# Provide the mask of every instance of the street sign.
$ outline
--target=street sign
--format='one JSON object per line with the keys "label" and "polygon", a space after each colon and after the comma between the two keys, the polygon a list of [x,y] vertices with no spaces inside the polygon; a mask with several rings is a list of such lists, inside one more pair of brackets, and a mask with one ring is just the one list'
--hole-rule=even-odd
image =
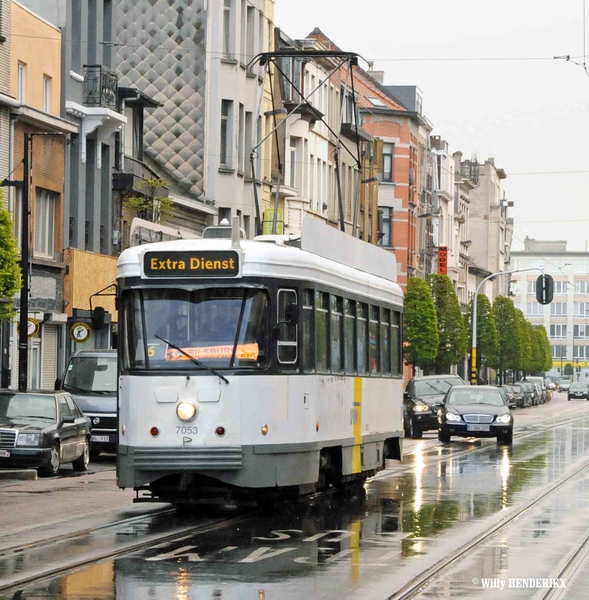
{"label": "street sign", "polygon": [[[272,233],[274,214],[274,209],[265,209],[263,215],[263,235],[271,235]],[[280,235],[284,233],[283,209],[278,209],[277,220],[276,233]]]}
{"label": "street sign", "polygon": [[447,255],[448,251],[447,247],[442,246],[438,248],[438,274],[447,275]]}

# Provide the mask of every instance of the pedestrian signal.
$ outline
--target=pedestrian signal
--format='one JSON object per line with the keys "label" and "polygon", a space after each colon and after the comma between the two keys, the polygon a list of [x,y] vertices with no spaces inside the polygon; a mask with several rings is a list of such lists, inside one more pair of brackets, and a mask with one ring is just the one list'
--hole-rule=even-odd
{"label": "pedestrian signal", "polygon": [[551,303],[553,299],[554,289],[554,282],[552,276],[545,274],[543,274],[537,278],[536,283],[536,298],[539,303],[544,305]]}

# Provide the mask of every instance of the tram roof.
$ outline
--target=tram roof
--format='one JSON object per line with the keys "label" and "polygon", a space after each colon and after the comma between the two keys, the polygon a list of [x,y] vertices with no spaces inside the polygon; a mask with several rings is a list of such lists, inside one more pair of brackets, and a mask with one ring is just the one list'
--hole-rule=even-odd
{"label": "tram roof", "polygon": [[240,240],[239,247],[232,246],[231,239],[195,239],[175,240],[138,246],[127,249],[120,256],[118,262],[118,277],[143,277],[143,255],[147,252],[192,252],[238,250],[241,254],[241,277],[269,277],[317,281],[343,289],[395,300],[401,302],[403,294],[396,281],[396,259],[393,253],[354,238],[319,222],[319,228],[313,223],[308,227],[306,218],[302,236],[262,236],[253,240]]}

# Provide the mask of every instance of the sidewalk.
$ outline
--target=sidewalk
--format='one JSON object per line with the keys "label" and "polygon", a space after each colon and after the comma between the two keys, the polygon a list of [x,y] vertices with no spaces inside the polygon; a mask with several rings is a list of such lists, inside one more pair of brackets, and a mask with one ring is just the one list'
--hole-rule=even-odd
{"label": "sidewalk", "polygon": [[40,478],[36,480],[12,480],[4,485],[0,482],[0,550],[34,542],[58,535],[103,526],[115,521],[135,516],[163,508],[164,504],[133,504],[134,490],[121,490],[117,487],[115,471],[109,470],[94,472],[90,471],[77,476],[53,478]]}

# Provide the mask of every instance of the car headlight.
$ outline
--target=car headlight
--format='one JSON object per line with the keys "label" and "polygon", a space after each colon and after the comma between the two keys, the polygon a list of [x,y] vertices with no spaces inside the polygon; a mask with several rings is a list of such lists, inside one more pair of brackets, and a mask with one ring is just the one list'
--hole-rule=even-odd
{"label": "car headlight", "polygon": [[496,422],[499,423],[509,423],[511,420],[511,415],[509,414],[504,414],[496,417]]}
{"label": "car headlight", "polygon": [[430,407],[427,405],[423,404],[417,404],[413,406],[413,410],[416,412],[425,412],[430,410]]}
{"label": "car headlight", "polygon": [[189,401],[182,401],[177,405],[176,410],[177,416],[184,421],[192,421],[197,415],[197,408],[195,404]]}
{"label": "car headlight", "polygon": [[457,422],[461,421],[461,417],[458,415],[451,413],[447,413],[446,416],[447,421],[456,422]]}
{"label": "car headlight", "polygon": [[40,433],[19,433],[17,442],[17,446],[40,446]]}

